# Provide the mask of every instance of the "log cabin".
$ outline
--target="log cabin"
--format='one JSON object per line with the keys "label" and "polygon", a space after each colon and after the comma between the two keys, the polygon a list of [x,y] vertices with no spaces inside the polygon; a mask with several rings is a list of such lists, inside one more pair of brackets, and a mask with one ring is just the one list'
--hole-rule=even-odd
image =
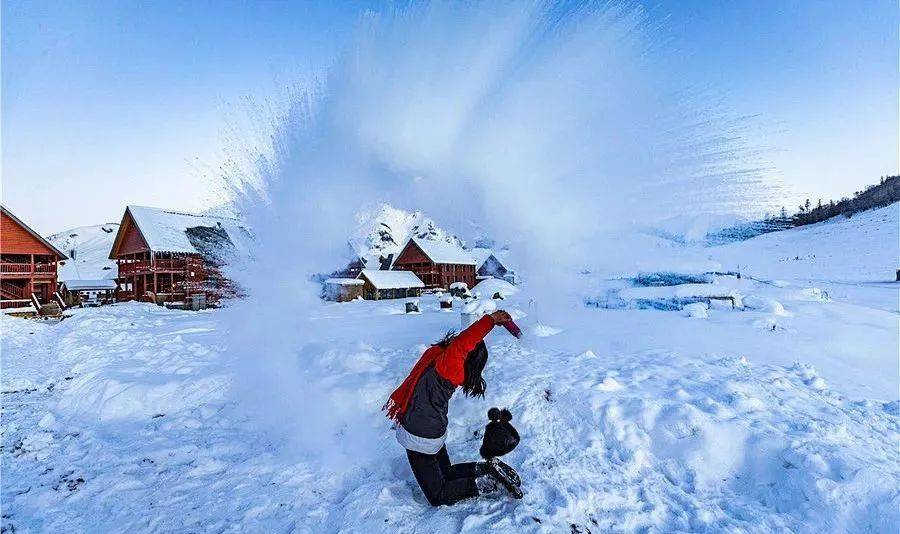
{"label": "log cabin", "polygon": [[322,298],[326,300],[337,302],[347,302],[362,297],[364,281],[357,278],[334,277],[326,279],[323,283]]}
{"label": "log cabin", "polygon": [[419,296],[425,285],[412,271],[391,271],[363,269],[357,278],[363,281],[362,290],[362,297],[367,300],[375,300],[414,297]]}
{"label": "log cabin", "polygon": [[392,265],[392,269],[412,271],[423,281],[426,289],[447,288],[454,282],[461,282],[466,283],[468,287],[474,287],[476,279],[476,261],[467,251],[453,243],[411,238],[405,245]]}
{"label": "log cabin", "polygon": [[81,307],[108,304],[115,302],[115,292],[117,288],[117,281],[110,279],[91,280],[73,279],[61,281],[59,287],[59,293],[67,307],[79,306]]}
{"label": "log cabin", "polygon": [[58,301],[59,297],[56,292],[58,275],[58,262],[67,259],[66,255],[57,249],[4,206],[0,206],[0,265],[0,308],[9,313],[15,310],[29,310],[38,311],[45,305]]}
{"label": "log cabin", "polygon": [[185,302],[195,295],[204,294],[208,302],[215,302],[221,298],[235,295],[237,290],[221,273],[221,268],[232,255],[247,253],[250,233],[237,219],[193,214],[148,207],[130,205],[126,208],[109,256],[118,263],[118,300],[141,300],[162,304],[168,302]]}

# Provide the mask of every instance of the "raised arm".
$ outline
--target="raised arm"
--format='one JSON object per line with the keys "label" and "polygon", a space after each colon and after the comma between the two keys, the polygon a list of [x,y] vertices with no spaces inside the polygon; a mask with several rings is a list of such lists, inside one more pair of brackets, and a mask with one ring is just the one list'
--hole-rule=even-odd
{"label": "raised arm", "polygon": [[490,315],[486,315],[480,318],[454,338],[435,362],[435,368],[438,374],[456,386],[462,385],[465,378],[464,367],[465,359],[478,343],[482,341],[495,325],[511,318],[505,311],[497,311]]}

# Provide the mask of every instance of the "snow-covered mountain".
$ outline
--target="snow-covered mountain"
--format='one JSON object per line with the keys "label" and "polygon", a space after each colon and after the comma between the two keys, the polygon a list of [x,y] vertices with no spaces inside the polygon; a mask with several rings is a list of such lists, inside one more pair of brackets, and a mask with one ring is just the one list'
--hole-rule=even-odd
{"label": "snow-covered mountain", "polygon": [[59,281],[80,279],[85,280],[108,279],[117,278],[117,267],[114,261],[108,258],[112,245],[119,227],[119,223],[108,223],[99,225],[79,227],[54,234],[47,238],[53,245],[69,257],[59,268]]}
{"label": "snow-covered mountain", "polygon": [[435,221],[424,215],[421,211],[410,212],[384,204],[374,209],[361,211],[357,216],[356,230],[350,239],[350,246],[358,256],[383,256],[399,253],[409,238],[414,237],[422,239],[453,243],[459,246],[465,246],[465,242],[457,236],[439,227]]}

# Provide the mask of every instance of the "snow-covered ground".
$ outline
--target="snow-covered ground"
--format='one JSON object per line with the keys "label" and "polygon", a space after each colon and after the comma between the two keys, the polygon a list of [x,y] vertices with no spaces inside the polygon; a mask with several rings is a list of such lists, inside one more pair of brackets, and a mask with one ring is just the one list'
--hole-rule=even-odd
{"label": "snow-covered ground", "polygon": [[[421,313],[404,314],[404,301],[326,303],[310,312],[324,348],[305,354],[304,370],[378,432],[346,427],[321,441],[364,439],[365,461],[321,462],[321,456],[293,450],[254,421],[233,388],[236,381],[220,311],[185,312],[134,303],[74,311],[58,325],[2,317],[2,527],[18,531],[242,531],[355,532],[564,531],[895,532],[900,520],[900,406],[898,399],[898,285],[878,282],[877,289],[833,295],[832,284],[884,281],[881,264],[897,257],[896,209],[766,236],[724,247],[691,251],[698,264],[717,263],[725,270],[740,262],[744,278],[718,277],[712,285],[741,296],[743,310],[716,303],[704,314],[649,309],[573,307],[563,319],[543,317],[526,285],[497,303],[515,315],[527,336],[517,341],[499,328],[488,337],[487,399],[453,399],[448,445],[452,460],[475,459],[488,407],[507,406],[523,441],[506,459],[523,475],[525,499],[479,499],[441,508],[428,507],[379,408],[428,343],[460,323],[458,298],[452,311],[440,310],[437,296],[419,298]],[[622,283],[587,279],[586,284],[600,291]],[[320,419],[297,405],[297,419]]]}

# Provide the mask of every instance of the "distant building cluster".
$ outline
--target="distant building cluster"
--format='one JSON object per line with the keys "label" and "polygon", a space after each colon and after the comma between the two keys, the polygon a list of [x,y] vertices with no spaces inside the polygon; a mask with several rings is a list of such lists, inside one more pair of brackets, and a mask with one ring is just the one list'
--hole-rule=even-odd
{"label": "distant building cluster", "polygon": [[[36,232],[3,205],[0,233],[0,310],[10,314],[57,316],[67,307],[101,305],[119,301],[135,300],[173,307],[199,309],[240,292],[221,272],[228,256],[249,254],[250,231],[238,220],[226,217],[193,214],[148,207],[129,205],[124,212],[108,256],[117,266],[116,278],[100,279],[59,278],[59,267],[70,261],[75,262],[76,250],[70,251],[70,257]],[[481,279],[498,278],[516,284],[516,276],[490,248],[466,249],[454,243],[412,237],[397,254],[359,257],[343,270],[324,280],[323,298],[335,301],[362,299],[374,300],[413,297],[427,291],[447,290],[454,286],[472,287]]]}
{"label": "distant building cluster", "polygon": [[27,315],[57,315],[66,307],[100,305],[118,301],[136,300],[171,306],[199,309],[238,292],[220,271],[229,255],[247,250],[250,233],[238,220],[225,217],[207,216],[139,206],[127,206],[108,257],[117,263],[118,273],[115,279],[92,280],[69,279],[60,282],[57,268],[70,258],[3,206],[0,246],[0,308],[4,313]]}
{"label": "distant building cluster", "polygon": [[408,240],[399,253],[382,256],[369,255],[356,258],[347,268],[324,280],[323,298],[334,301],[347,301],[357,299],[375,300],[418,296],[424,291],[445,291],[456,284],[463,284],[467,287],[473,287],[478,281],[489,278],[499,278],[511,283],[516,283],[515,273],[504,265],[491,249],[482,248],[466,249],[449,242],[423,239],[414,237]]}

